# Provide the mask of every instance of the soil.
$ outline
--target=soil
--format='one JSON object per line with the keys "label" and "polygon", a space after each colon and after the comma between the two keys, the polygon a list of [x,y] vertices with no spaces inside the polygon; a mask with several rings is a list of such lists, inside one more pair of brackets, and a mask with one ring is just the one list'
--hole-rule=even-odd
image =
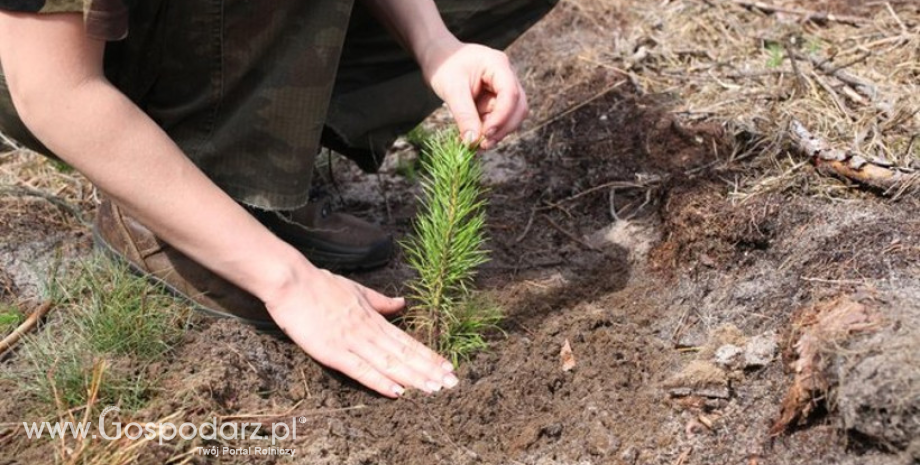
{"label": "soil", "polygon": [[[222,463],[394,464],[826,464],[917,464],[917,410],[906,410],[897,424],[879,428],[892,416],[877,413],[898,403],[895,394],[872,400],[876,371],[915,390],[920,380],[901,376],[908,361],[866,360],[842,349],[833,357],[843,385],[842,414],[832,405],[779,436],[769,435],[792,379],[780,352],[790,353],[797,310],[841,296],[871,294],[873,307],[885,321],[872,333],[854,337],[847,346],[878,357],[895,334],[906,348],[918,341],[920,206],[913,198],[892,203],[871,193],[855,193],[844,201],[779,191],[740,201],[732,196],[735,178],[761,170],[753,160],[731,162],[731,142],[718,125],[682,123],[669,112],[672,96],[642,95],[614,71],[597,69],[548,107],[535,108],[536,116],[558,115],[573,102],[595,99],[499,150],[483,154],[489,188],[490,263],[484,267],[476,283],[507,311],[502,334],[492,334],[492,348],[460,366],[460,387],[431,396],[412,393],[397,401],[386,400],[317,365],[292,344],[230,321],[202,320],[162,367],[163,391],[137,418],[152,419],[183,411],[188,422],[241,415],[262,422],[302,417],[297,438],[282,445],[298,449],[295,458],[222,457]],[[340,160],[333,162],[340,208],[380,221],[399,234],[410,231],[417,185],[397,174],[391,162],[379,177],[364,175]],[[512,51],[528,64],[525,81],[551,83],[568,70],[566,63],[541,68],[531,54],[541,46],[548,54],[599,32],[568,33],[576,5],[566,2]],[[2,248],[2,269],[18,269],[10,260],[26,260],[43,242],[88,245],[84,232],[63,232],[43,219],[38,223],[3,222],[4,236],[22,238]],[[758,336],[779,346],[757,366],[723,367],[714,362],[716,350],[729,343],[740,346]],[[398,257],[387,269],[351,277],[394,295],[411,272]],[[197,443],[148,447],[142,463],[162,463]],[[48,449],[16,441],[14,463],[41,463]],[[563,370],[559,351],[568,340],[577,364],[569,371]],[[29,281],[8,270],[9,292]],[[188,456],[188,463],[210,463],[206,456]],[[8,403],[0,405],[0,415],[15,411]],[[920,403],[902,399],[912,409]]]}

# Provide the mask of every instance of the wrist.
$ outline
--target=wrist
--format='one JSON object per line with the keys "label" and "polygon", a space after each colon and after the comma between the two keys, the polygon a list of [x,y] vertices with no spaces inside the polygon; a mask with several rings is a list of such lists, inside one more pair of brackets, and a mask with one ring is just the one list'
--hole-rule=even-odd
{"label": "wrist", "polygon": [[450,55],[463,46],[463,43],[452,34],[445,29],[443,34],[436,35],[425,41],[420,41],[417,46],[412,47],[413,53],[424,75],[428,80],[430,78],[439,65],[443,63]]}
{"label": "wrist", "polygon": [[298,251],[292,247],[288,247],[278,260],[273,261],[271,269],[266,271],[265,279],[261,286],[254,291],[254,295],[264,303],[269,312],[278,307],[278,303],[286,300],[296,289],[301,289],[305,283],[317,282],[317,277],[322,271],[313,265]]}

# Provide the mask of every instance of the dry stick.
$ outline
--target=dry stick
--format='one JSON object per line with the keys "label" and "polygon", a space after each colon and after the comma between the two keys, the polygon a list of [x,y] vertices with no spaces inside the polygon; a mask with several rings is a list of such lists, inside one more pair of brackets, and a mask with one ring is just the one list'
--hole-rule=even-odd
{"label": "dry stick", "polygon": [[558,114],[540,122],[535,126],[525,131],[515,138],[515,140],[519,140],[542,129],[548,125],[553,123],[565,117],[586,106],[603,97],[614,90],[622,86],[627,81],[619,81],[616,83],[607,87],[598,93],[588,99],[577,104]]}
{"label": "dry stick", "polygon": [[792,120],[790,130],[791,138],[795,148],[811,158],[818,170],[824,174],[830,174],[856,181],[869,186],[884,190],[885,194],[897,197],[904,194],[906,190],[914,187],[918,181],[917,175],[910,175],[896,169],[879,166],[870,162],[867,158],[856,153],[833,148],[823,140],[815,136],[799,121]]}
{"label": "dry stick", "polygon": [[559,232],[566,236],[571,240],[576,243],[589,250],[596,251],[600,251],[598,248],[584,241],[576,236],[572,233],[563,228],[551,218],[547,215],[544,214],[543,217]]}
{"label": "dry stick", "polygon": [[746,8],[753,9],[757,9],[767,13],[783,13],[803,16],[805,20],[817,22],[825,21],[836,22],[856,26],[860,26],[871,22],[868,18],[844,15],[839,15],[797,8],[791,8],[772,5],[757,1],[741,0],[729,0],[733,3]]}
{"label": "dry stick", "polygon": [[589,188],[574,195],[560,200],[556,202],[551,202],[539,209],[542,210],[547,210],[558,207],[560,205],[565,202],[571,201],[598,191],[609,188],[639,188],[648,187],[660,181],[660,178],[655,178],[647,182],[643,182],[613,181]]}
{"label": "dry stick", "polygon": [[806,79],[799,68],[796,56],[792,51],[788,44],[784,44],[784,48],[786,52],[790,59],[791,64],[794,74],[797,79],[797,84],[801,92],[807,92],[809,86]]}
{"label": "dry stick", "polygon": [[858,57],[851,60],[835,67],[830,71],[829,70],[828,74],[832,74],[850,67],[854,66],[863,62],[873,55],[873,53],[868,51],[862,54]]}
{"label": "dry stick", "polygon": [[851,87],[864,96],[871,100],[875,100],[877,93],[877,88],[874,83],[846,72],[844,71],[842,66],[834,66],[826,60],[813,56],[808,56],[797,53],[795,55],[800,59],[807,60],[811,62],[813,66],[825,74],[832,76]]}
{"label": "dry stick", "polygon": [[15,141],[9,138],[0,131],[0,142],[5,145],[12,149],[13,152],[21,150],[21,146]]}
{"label": "dry stick", "polygon": [[0,359],[18,343],[24,335],[36,327],[42,318],[52,309],[53,301],[46,301],[30,314],[20,326],[0,342]]}
{"label": "dry stick", "polygon": [[693,447],[692,446],[687,449],[678,457],[676,463],[675,461],[675,465],[684,465],[693,451]]}
{"label": "dry stick", "polygon": [[538,207],[534,207],[531,211],[529,218],[523,231],[515,240],[515,243],[520,243],[528,234],[533,224]]}
{"label": "dry stick", "polygon": [[0,188],[0,195],[10,195],[24,197],[34,197],[42,199],[69,213],[82,224],[85,226],[91,226],[91,223],[86,220],[79,208],[58,197],[33,188],[18,186],[4,186]]}
{"label": "dry stick", "polygon": [[846,106],[837,92],[816,73],[812,72],[814,79],[827,93],[841,112],[851,119],[855,119],[853,113]]}

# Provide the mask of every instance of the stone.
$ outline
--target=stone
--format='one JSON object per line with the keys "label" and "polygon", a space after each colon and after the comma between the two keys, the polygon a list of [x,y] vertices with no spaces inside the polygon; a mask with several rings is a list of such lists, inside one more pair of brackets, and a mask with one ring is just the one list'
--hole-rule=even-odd
{"label": "stone", "polygon": [[745,350],[740,347],[733,344],[725,344],[717,349],[714,355],[714,360],[716,364],[724,368],[731,369],[738,369],[745,365]]}
{"label": "stone", "polygon": [[744,363],[746,368],[759,368],[767,365],[772,362],[779,348],[776,338],[773,334],[764,334],[750,338],[744,349]]}

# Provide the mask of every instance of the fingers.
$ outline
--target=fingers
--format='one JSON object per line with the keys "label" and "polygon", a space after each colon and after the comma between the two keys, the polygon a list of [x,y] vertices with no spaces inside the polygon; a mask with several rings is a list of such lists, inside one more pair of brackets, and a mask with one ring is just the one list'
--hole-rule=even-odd
{"label": "fingers", "polygon": [[405,307],[405,299],[401,298],[393,298],[385,296],[376,291],[373,290],[356,283],[356,285],[363,296],[372,307],[379,313],[386,315],[390,315],[395,313]]}
{"label": "fingers", "polygon": [[406,390],[398,383],[386,376],[356,354],[349,352],[344,352],[339,354],[337,360],[330,365],[361,384],[387,397],[394,398],[401,396]]}
{"label": "fingers", "polygon": [[[519,97],[515,107],[511,115],[503,125],[496,126],[494,131],[487,141],[491,144],[496,144],[514,131],[518,129],[529,113],[529,109],[526,96],[522,88],[518,92]],[[490,118],[486,123],[487,133],[492,130],[489,125],[493,124]]]}
{"label": "fingers", "polygon": [[416,388],[429,393],[439,391],[444,387],[452,388],[458,384],[456,376],[452,374],[453,367],[444,358],[415,340],[383,318],[380,314],[401,309],[404,305],[404,299],[392,299],[359,284],[353,283],[361,296],[367,312],[360,325],[351,332],[354,336],[350,351],[362,359],[385,377],[401,386]]}
{"label": "fingers", "polygon": [[272,317],[291,339],[318,362],[337,370],[386,397],[399,397],[409,386],[428,392],[437,391],[444,387],[453,387],[459,382],[452,372],[453,368],[444,359],[388,322],[381,314],[396,312],[404,306],[404,300],[391,298],[327,271],[310,275],[313,279],[301,283],[267,306]]}
{"label": "fingers", "polygon": [[489,113],[483,126],[485,137],[492,142],[496,142],[500,132],[506,134],[510,132],[506,127],[518,110],[523,92],[513,71],[503,54],[503,59],[501,63],[496,64],[493,69],[483,76],[485,87],[495,95],[495,104],[493,110]]}
{"label": "fingers", "polygon": [[395,354],[417,372],[424,374],[427,381],[450,388],[454,387],[459,382],[453,372],[454,368],[451,363],[392,324],[384,321],[383,331],[387,333],[387,337],[381,339],[381,346],[390,353]]}
{"label": "fingers", "polygon": [[365,339],[353,348],[354,353],[383,375],[402,386],[413,387],[429,393],[440,391],[444,384],[443,380],[444,376],[440,367],[423,364],[420,355],[399,347],[392,338],[382,332],[378,332],[365,335]]}
{"label": "fingers", "polygon": [[[413,386],[426,391],[438,391],[443,386],[450,388],[455,386],[459,382],[452,373],[453,367],[446,359],[414,339],[391,323],[381,317],[373,319],[376,324],[376,333],[372,332],[368,335],[368,339],[375,346],[374,351],[367,355],[369,360],[373,359],[377,360],[376,366],[388,374],[394,373],[396,381],[408,382]],[[373,291],[364,287],[363,292],[377,294]]]}
{"label": "fingers", "polygon": [[[444,359],[393,326],[379,315],[373,313],[369,313],[362,326],[351,331],[351,336],[346,338],[351,341],[347,350],[341,352],[333,358],[330,365],[368,387],[389,397],[399,397],[407,387],[416,388],[428,393],[439,392],[443,387],[451,388],[457,385],[459,381],[454,374],[449,371],[453,368]],[[342,353],[351,354],[346,357]]]}
{"label": "fingers", "polygon": [[445,98],[448,107],[455,120],[461,135],[465,143],[472,144],[476,142],[481,138],[482,132],[482,124],[479,113],[470,88],[463,85],[455,85],[448,93]]}

